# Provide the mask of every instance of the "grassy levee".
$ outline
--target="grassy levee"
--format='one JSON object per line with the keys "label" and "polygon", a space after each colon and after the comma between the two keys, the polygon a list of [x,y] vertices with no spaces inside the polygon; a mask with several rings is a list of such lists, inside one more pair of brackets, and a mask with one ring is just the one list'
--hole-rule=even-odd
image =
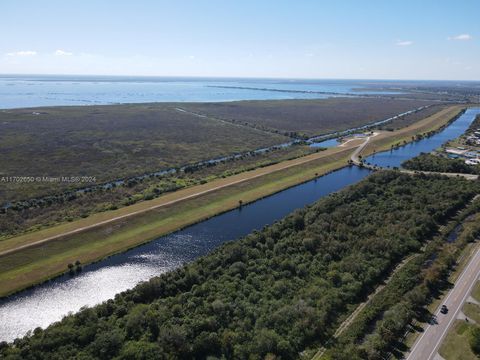
{"label": "grassy levee", "polygon": [[[0,241],[0,254],[9,251],[15,251],[0,256],[0,296],[4,296],[46,280],[65,271],[68,263],[78,260],[86,264],[139,245],[163,235],[237,207],[240,200],[247,203],[309,180],[314,177],[345,166],[358,142],[350,142],[343,147],[339,147],[232,176],[171,193],[150,201],[146,201],[112,211],[94,214],[86,218]],[[461,111],[462,106],[452,106],[413,125],[394,132],[385,132],[375,137],[363,153],[369,153],[390,148],[390,144],[405,140],[410,142],[412,136],[440,128]]]}
{"label": "grassy levee", "polygon": [[134,214],[148,211],[155,207],[160,207],[172,202],[190,199],[198,195],[213,191],[239,183],[280,171],[287,168],[304,164],[316,160],[321,160],[326,164],[337,158],[331,156],[350,150],[359,144],[349,145],[349,146],[329,149],[325,151],[286,161],[272,165],[220,179],[214,180],[205,184],[193,186],[163,195],[153,200],[140,202],[130,206],[126,206],[115,210],[93,214],[89,217],[33,232],[0,240],[0,254],[11,249],[30,244],[37,241],[98,225],[98,224],[133,215]]}
{"label": "grassy levee", "polygon": [[[263,175],[206,193],[186,200],[147,211],[70,235],[62,236],[39,245],[26,248],[0,257],[0,296],[4,296],[64,272],[68,263],[78,260],[85,264],[139,245],[160,236],[237,207],[239,200],[248,203],[314,178],[316,174],[322,174],[345,166],[352,150],[348,147],[322,156],[313,156],[296,165],[275,171],[265,171]],[[7,249],[37,241],[42,238],[105,220],[108,216],[125,214],[132,210],[145,209],[152,207],[154,203],[181,196],[177,192],[157,199],[107,213],[98,214],[91,217],[57,227],[41,231],[42,235],[33,233],[3,241],[2,248]],[[219,182],[213,182],[206,185],[212,188]],[[194,188],[184,190],[193,193]]]}

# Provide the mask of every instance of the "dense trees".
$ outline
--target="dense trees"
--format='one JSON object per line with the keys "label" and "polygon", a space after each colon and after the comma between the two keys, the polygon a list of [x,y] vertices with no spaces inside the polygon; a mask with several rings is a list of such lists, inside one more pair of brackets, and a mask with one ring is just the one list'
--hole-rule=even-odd
{"label": "dense trees", "polygon": [[[75,356],[79,359],[109,359],[194,358],[218,357],[244,359],[261,359],[267,355],[285,359],[297,358],[299,353],[309,346],[327,340],[349,304],[357,303],[377,285],[402,258],[421,247],[423,242],[436,232],[439,225],[455,214],[479,189],[479,183],[434,176],[410,176],[392,172],[379,172],[350,188],[323,199],[312,206],[294,213],[283,220],[239,240],[224,245],[210,254],[184,267],[148,281],[102,304],[70,316],[44,330],[37,329],[29,336],[15,341],[14,345],[1,347],[0,356],[9,359],[57,359]],[[405,304],[400,304],[386,315],[380,336],[392,333],[408,318]]]}
{"label": "dense trees", "polygon": [[427,171],[435,172],[452,173],[480,174],[480,166],[477,165],[473,166],[465,164],[465,161],[461,159],[451,159],[430,154],[423,153],[418,156],[410,159],[406,161],[402,164],[402,167],[412,170]]}

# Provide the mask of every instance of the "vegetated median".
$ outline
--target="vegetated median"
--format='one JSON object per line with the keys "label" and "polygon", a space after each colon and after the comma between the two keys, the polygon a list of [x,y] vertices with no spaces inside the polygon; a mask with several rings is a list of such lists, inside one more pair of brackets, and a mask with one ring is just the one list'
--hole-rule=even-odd
{"label": "vegetated median", "polygon": [[80,356],[97,359],[109,358],[130,359],[142,353],[161,354],[165,358],[205,358],[210,356],[240,359],[274,357],[285,359],[298,358],[299,353],[330,338],[339,322],[353,305],[370,293],[402,259],[417,251],[439,231],[440,226],[448,221],[478,193],[480,183],[438,176],[408,175],[393,171],[381,171],[342,191],[331,195],[304,209],[295,212],[279,222],[239,240],[228,243],[188,265],[139,285],[102,304],[69,316],[45,330],[36,329],[32,336],[16,341],[14,346],[0,346],[1,354],[6,360],[21,356],[25,359]]}
{"label": "vegetated median", "polygon": [[[161,197],[116,210],[93,215],[87,218],[1,241],[0,252],[10,252],[0,258],[0,296],[4,296],[64,272],[67,264],[79,260],[84,264],[91,262],[149,241],[157,237],[223,212],[237,207],[240,199],[246,203],[274,193],[308,180],[325,173],[345,166],[355,145],[349,144],[343,147],[332,148],[322,152],[236,175],[178,191]],[[382,141],[396,142],[401,138],[409,139],[417,133],[443,126],[462,109],[458,106],[453,106],[450,111],[444,110],[402,130],[382,133]]]}

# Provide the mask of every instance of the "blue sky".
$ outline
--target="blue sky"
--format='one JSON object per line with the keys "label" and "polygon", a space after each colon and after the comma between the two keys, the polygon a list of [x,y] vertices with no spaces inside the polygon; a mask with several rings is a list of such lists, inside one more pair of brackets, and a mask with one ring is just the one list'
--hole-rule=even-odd
{"label": "blue sky", "polygon": [[439,79],[480,80],[480,0],[324,0],[129,0],[0,0],[0,73],[133,75],[320,78],[399,79]]}

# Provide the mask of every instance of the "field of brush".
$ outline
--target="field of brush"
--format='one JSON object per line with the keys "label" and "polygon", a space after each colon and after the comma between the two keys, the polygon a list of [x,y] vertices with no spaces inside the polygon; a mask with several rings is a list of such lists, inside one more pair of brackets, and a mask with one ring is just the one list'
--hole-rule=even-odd
{"label": "field of brush", "polygon": [[420,100],[381,98],[346,98],[339,97],[319,100],[281,100],[249,101],[210,103],[193,103],[181,105],[185,108],[195,112],[245,125],[286,135],[296,135],[304,137],[308,137],[356,127],[388,118],[432,103],[427,100]]}

